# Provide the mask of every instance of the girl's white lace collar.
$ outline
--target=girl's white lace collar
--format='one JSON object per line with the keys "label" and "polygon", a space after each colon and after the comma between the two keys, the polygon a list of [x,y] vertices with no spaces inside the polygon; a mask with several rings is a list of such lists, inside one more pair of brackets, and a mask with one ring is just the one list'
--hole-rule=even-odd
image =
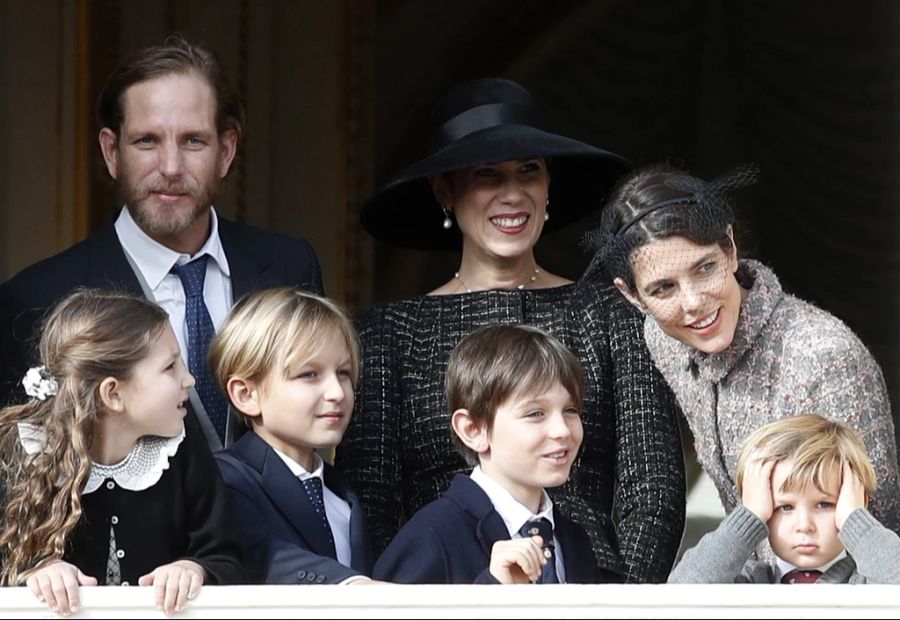
{"label": "girl's white lace collar", "polygon": [[[169,468],[169,461],[176,453],[185,436],[184,428],[179,435],[171,438],[152,436],[142,436],[131,452],[121,462],[111,465],[105,465],[92,462],[92,469],[83,494],[88,494],[98,489],[106,479],[111,479],[122,488],[132,491],[140,491],[152,487],[161,477],[164,471]],[[18,432],[21,443],[27,454],[35,454],[43,449],[43,431],[38,426],[28,423],[18,423]]]}

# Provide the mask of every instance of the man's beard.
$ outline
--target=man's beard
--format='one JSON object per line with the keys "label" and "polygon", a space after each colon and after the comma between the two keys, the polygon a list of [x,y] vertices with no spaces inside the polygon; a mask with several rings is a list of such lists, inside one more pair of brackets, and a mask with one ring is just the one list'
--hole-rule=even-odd
{"label": "man's beard", "polygon": [[[122,201],[128,206],[130,214],[142,230],[152,237],[177,235],[188,229],[193,222],[206,215],[210,206],[218,193],[220,181],[215,175],[202,186],[190,185],[182,181],[169,182],[164,179],[157,179],[139,184],[133,183],[127,173],[123,170],[116,184],[117,191]],[[193,204],[189,207],[182,205],[150,204],[152,192],[168,192],[185,195]]]}

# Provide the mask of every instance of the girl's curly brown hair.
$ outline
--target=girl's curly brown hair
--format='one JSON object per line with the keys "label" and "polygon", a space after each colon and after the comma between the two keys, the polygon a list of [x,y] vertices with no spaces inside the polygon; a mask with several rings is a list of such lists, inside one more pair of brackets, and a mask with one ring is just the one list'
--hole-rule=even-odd
{"label": "girl's curly brown hair", "polygon": [[[63,299],[51,312],[42,325],[39,348],[41,360],[58,382],[58,392],[44,400],[35,400],[0,410],[0,472],[3,476],[5,503],[0,534],[0,553],[3,559],[0,581],[3,585],[18,585],[37,566],[63,557],[67,539],[82,515],[81,496],[91,470],[90,447],[103,412],[98,393],[99,384],[109,376],[127,382],[136,363],[143,359],[167,323],[167,315],[162,309],[146,300],[124,293],[86,289],[79,289]],[[43,449],[33,454],[26,453],[19,435],[19,423],[31,424],[41,429]]]}

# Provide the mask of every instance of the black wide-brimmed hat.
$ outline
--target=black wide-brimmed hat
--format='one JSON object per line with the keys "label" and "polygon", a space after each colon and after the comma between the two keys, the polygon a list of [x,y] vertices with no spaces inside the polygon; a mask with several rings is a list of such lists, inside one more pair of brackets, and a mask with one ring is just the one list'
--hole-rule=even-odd
{"label": "black wide-brimmed hat", "polygon": [[604,196],[616,179],[632,168],[628,160],[614,153],[547,131],[544,127],[536,102],[527,90],[515,82],[496,78],[485,78],[468,82],[452,88],[435,106],[429,121],[427,155],[375,191],[364,204],[361,213],[362,226],[375,238],[388,243],[414,249],[455,249],[461,247],[461,236],[456,225],[447,230],[442,225],[445,216],[432,190],[428,176],[479,165],[538,158],[550,159],[550,219],[543,229],[552,230],[567,225],[600,208]]}

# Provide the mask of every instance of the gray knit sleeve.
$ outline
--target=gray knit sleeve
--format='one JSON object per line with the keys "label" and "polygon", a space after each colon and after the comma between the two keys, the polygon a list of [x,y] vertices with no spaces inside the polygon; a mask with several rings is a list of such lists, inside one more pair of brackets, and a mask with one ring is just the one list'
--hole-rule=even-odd
{"label": "gray knit sleeve", "polygon": [[717,529],[703,536],[696,546],[686,551],[682,559],[669,576],[668,583],[731,583],[748,581],[741,577],[754,549],[767,535],[767,525],[745,506],[738,506],[720,524]]}
{"label": "gray knit sleeve", "polygon": [[839,537],[856,563],[858,573],[865,578],[867,583],[888,584],[900,584],[900,536],[885,527],[865,508],[859,508],[850,515],[839,533]]}

